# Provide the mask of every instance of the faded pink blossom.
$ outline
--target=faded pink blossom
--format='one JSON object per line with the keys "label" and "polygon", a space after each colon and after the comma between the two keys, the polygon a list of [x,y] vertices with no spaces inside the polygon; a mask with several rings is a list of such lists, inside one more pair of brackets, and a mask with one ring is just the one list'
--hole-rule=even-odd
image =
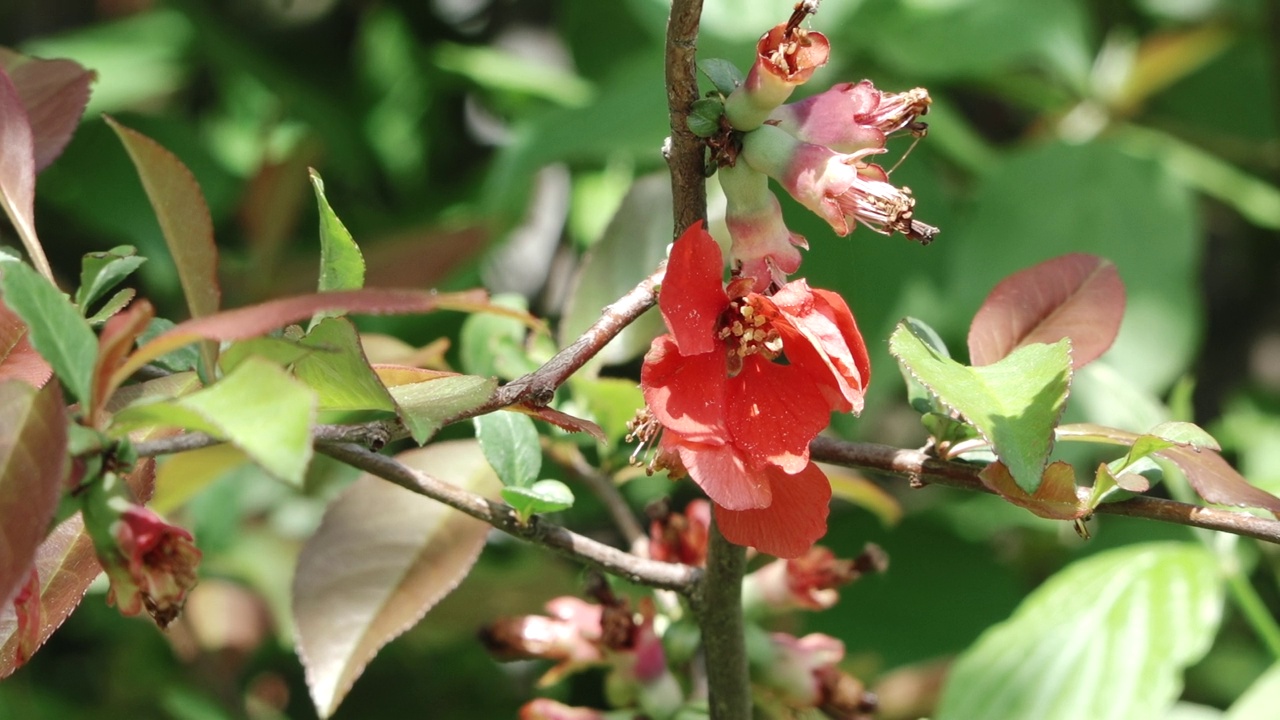
{"label": "faded pink blossom", "polygon": [[794,103],[779,106],[769,116],[768,123],[787,131],[798,139],[808,143],[825,146],[840,153],[853,153],[874,148],[884,148],[887,136],[905,129],[923,133],[923,125],[916,120],[927,111],[932,99],[924,88],[915,88],[903,93],[887,93],[877,90],[868,79],[857,83],[840,83],[824,92]]}
{"label": "faded pink blossom", "polygon": [[762,292],[772,283],[780,286],[786,283],[788,275],[797,271],[802,260],[798,248],[809,248],[803,237],[790,231],[785,225],[780,204],[768,186],[768,176],[754,170],[743,161],[734,166],[721,168],[718,175],[727,202],[725,219],[732,241],[731,256],[738,265],[738,271],[741,276],[753,279],[752,291]]}
{"label": "faded pink blossom", "polygon": [[748,132],[759,127],[774,109],[786,101],[795,87],[807,81],[816,69],[826,64],[829,58],[830,46],[826,37],[820,33],[782,23],[763,35],[758,42],[756,59],[743,84],[731,93],[725,103],[725,115],[733,129]]}

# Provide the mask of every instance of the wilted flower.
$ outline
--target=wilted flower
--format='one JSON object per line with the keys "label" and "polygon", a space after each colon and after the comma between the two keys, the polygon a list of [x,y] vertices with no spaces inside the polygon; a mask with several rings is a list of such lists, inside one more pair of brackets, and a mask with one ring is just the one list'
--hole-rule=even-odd
{"label": "wilted flower", "polygon": [[786,101],[795,87],[807,81],[816,69],[826,64],[830,53],[830,46],[826,37],[818,32],[796,27],[789,23],[782,23],[763,35],[757,43],[756,59],[743,84],[731,93],[725,103],[725,115],[734,129],[748,131],[758,128],[774,109]]}
{"label": "wilted flower", "polygon": [[853,559],[839,559],[826,547],[815,546],[799,557],[770,563],[753,572],[744,579],[744,603],[773,613],[798,609],[819,610],[831,608],[839,599],[838,588],[852,582],[865,573],[883,571],[887,566],[887,557],[879,547],[870,543],[861,555]]}
{"label": "wilted flower", "polygon": [[859,222],[886,236],[896,232],[923,243],[931,242],[938,230],[914,219],[914,200],[908,188],[899,188],[889,183],[883,168],[865,161],[867,156],[884,150],[875,147],[848,154],[838,153],[825,146],[801,141],[780,128],[765,125],[744,136],[740,158],[753,168],[779,181],[795,199],[827,221],[838,236],[848,235]]}
{"label": "wilted flower", "polygon": [[753,674],[763,685],[773,691],[775,700],[793,709],[820,708],[828,717],[852,720],[869,720],[876,707],[876,699],[858,679],[841,671],[837,666],[844,655],[844,644],[832,637],[816,633],[799,638],[783,633],[774,633],[771,637],[774,652],[770,662],[764,668],[757,668]]}
{"label": "wilted flower", "polygon": [[903,93],[887,93],[877,90],[869,80],[856,83],[840,83],[824,92],[800,101],[779,106],[769,116],[769,124],[781,128],[802,141],[827,147],[841,153],[854,153],[864,150],[884,147],[887,136],[905,129],[922,133],[923,127],[917,119],[927,111],[932,99],[924,88],[916,88]]}
{"label": "wilted flower", "polygon": [[124,615],[135,615],[144,607],[160,627],[166,627],[180,613],[188,592],[197,584],[196,568],[203,554],[194,546],[192,535],[184,529],[167,523],[154,512],[144,507],[135,505],[126,509],[111,527],[119,555],[105,560],[104,565],[111,583],[107,601],[117,604]]}
{"label": "wilted flower", "polygon": [[686,508],[684,513],[668,512],[651,519],[649,553],[653,559],[668,562],[676,562],[694,566],[705,565],[709,535],[711,517],[711,504],[704,500],[693,500]]}
{"label": "wilted flower", "polygon": [[574,597],[563,596],[547,602],[548,616],[534,615],[499,619],[483,630],[480,638],[488,650],[501,661],[524,659],[549,659],[557,662],[540,680],[540,685],[548,685],[577,670],[603,662],[604,657],[601,648],[603,607]]}
{"label": "wilted flower", "polygon": [[673,246],[659,304],[670,333],[656,339],[645,359],[640,381],[652,419],[662,430],[656,465],[670,469],[676,478],[688,473],[715,503],[717,521],[728,540],[783,557],[797,557],[824,533],[830,489],[826,476],[808,459],[808,443],[828,424],[831,411],[860,412],[869,371],[867,351],[848,306],[834,293],[810,289],[803,280],[790,282],[771,297],[749,291],[750,279],[723,286],[721,252],[700,223],[690,228]]}

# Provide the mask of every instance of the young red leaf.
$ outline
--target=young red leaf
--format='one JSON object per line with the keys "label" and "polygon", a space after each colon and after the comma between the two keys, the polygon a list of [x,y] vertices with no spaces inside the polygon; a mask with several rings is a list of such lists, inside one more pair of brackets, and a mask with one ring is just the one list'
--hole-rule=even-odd
{"label": "young red leaf", "polygon": [[1053,462],[1046,467],[1040,484],[1034,493],[1029,494],[1018,485],[1003,463],[996,461],[982,470],[979,477],[987,487],[1013,504],[1023,507],[1040,517],[1062,520],[1074,520],[1089,514],[1087,489],[1077,489],[1073,466],[1061,461]]}
{"label": "young red leaf", "polygon": [[1176,465],[1182,471],[1193,488],[1204,500],[1211,503],[1265,509],[1280,519],[1280,498],[1252,485],[1217,453],[1207,449],[1197,449],[1190,446],[1181,445],[1153,453],[1158,457],[1165,459]]}
{"label": "young red leaf", "polygon": [[0,382],[11,380],[21,380],[37,388],[42,387],[52,375],[53,369],[46,360],[36,352],[29,342],[27,328],[20,318],[0,301]]}
{"label": "young red leaf", "polygon": [[[40,545],[35,557],[35,565],[40,581],[40,627],[35,647],[41,646],[78,606],[91,583],[102,571],[91,540],[84,528],[81,515],[77,513],[55,527]],[[17,619],[11,604],[0,606],[0,679],[7,677],[20,667],[19,646],[22,640],[18,633]],[[127,477],[130,488],[139,501],[149,500],[155,488],[155,462],[149,458],[140,462]]]}
{"label": "young red leaf", "polygon": [[0,606],[8,604],[21,586],[27,581],[32,561],[57,507],[67,469],[67,419],[59,384],[49,382],[42,391],[17,380],[0,383],[0,480]]}
{"label": "young red leaf", "polygon": [[[312,698],[320,717],[330,717],[364,669],[381,647],[414,625],[468,574],[485,542],[489,526],[447,506],[367,474],[361,477],[330,505],[321,524],[300,555],[293,586],[293,611],[297,630],[298,646]],[[488,497],[496,498],[501,486],[475,441],[448,441],[398,455],[401,462]]]}
{"label": "young red leaf", "polygon": [[[216,313],[220,304],[220,291],[217,275],[217,252],[210,213],[197,181],[188,168],[174,155],[150,138],[120,124],[110,117],[103,117],[119,137],[137,170],[175,264],[191,316],[195,319]],[[216,343],[205,343],[202,348],[202,356],[208,368],[213,368],[216,357]]]}
{"label": "young red leaf", "polygon": [[34,203],[35,169],[34,144],[29,119],[21,98],[9,75],[0,67],[0,205],[4,209],[36,268],[48,279],[54,276],[36,234],[34,224]]}
{"label": "young red leaf", "polygon": [[95,73],[68,59],[45,60],[27,57],[0,47],[0,66],[9,74],[25,106],[33,136],[35,171],[39,173],[61,154],[78,125],[88,101],[90,93],[90,84],[97,78]]}
{"label": "young red leaf", "polygon": [[105,393],[109,391],[111,375],[125,360],[137,339],[146,329],[155,312],[150,302],[143,299],[130,306],[128,310],[111,318],[105,325],[99,337],[99,349],[93,372],[88,415],[94,427],[101,427],[100,417],[109,398]]}
{"label": "young red leaf", "polygon": [[284,298],[186,321],[172,328],[139,348],[112,376],[110,389],[117,387],[132,374],[149,362],[169,352],[200,340],[230,341],[247,339],[308,318],[321,311],[334,310],[363,314],[400,314],[458,307],[489,309],[484,292],[478,290],[447,294],[424,291],[384,289],[364,289],[360,290],[312,294]]}
{"label": "young red leaf", "polygon": [[1119,330],[1125,306],[1125,291],[1115,267],[1110,261],[1088,254],[1070,254],[1049,260],[1005,278],[992,291],[973,319],[968,339],[971,362],[975,367],[991,364],[1005,357],[1015,349],[1030,343],[1054,343],[1064,337],[1071,337],[1073,368],[1078,369],[1097,358],[1110,347]]}

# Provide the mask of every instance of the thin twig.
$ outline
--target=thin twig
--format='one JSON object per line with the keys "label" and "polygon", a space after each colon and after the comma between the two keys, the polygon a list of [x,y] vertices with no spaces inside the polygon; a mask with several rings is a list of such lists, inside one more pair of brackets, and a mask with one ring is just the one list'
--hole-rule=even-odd
{"label": "thin twig", "polygon": [[325,444],[318,447],[320,452],[416,493],[442,502],[513,536],[551,549],[562,555],[642,585],[688,594],[698,587],[702,571],[689,566],[641,558],[577,534],[535,516],[528,524],[521,524],[510,506],[481,497],[409,467],[391,458],[352,444]]}
{"label": "thin twig", "polygon": [[[922,451],[903,449],[877,444],[847,442],[819,436],[811,445],[811,456],[814,460],[849,467],[884,472],[930,483],[968,490],[991,493],[978,477],[980,466],[937,459]],[[1237,534],[1280,545],[1280,521],[1242,513],[1144,496],[1139,496],[1121,502],[1105,503],[1095,509],[1095,513],[1136,517]]]}

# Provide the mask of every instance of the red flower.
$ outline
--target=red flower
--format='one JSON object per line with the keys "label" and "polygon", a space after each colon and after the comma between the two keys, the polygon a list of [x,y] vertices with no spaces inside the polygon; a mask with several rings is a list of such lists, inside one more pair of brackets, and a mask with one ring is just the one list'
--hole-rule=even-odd
{"label": "red flower", "polygon": [[111,529],[119,554],[103,563],[111,581],[108,602],[117,603],[123,615],[136,615],[144,607],[160,627],[165,627],[177,617],[189,591],[196,583],[196,568],[203,554],[194,546],[192,535],[184,529],[166,523],[155,513],[144,507],[133,505],[123,511]]}
{"label": "red flower", "polygon": [[822,472],[809,461],[808,444],[828,424],[831,411],[860,412],[869,371],[867,351],[846,303],[835,293],[810,289],[803,280],[790,282],[772,296],[746,291],[754,282],[750,279],[733,282],[727,292],[721,280],[723,264],[720,250],[701,224],[691,227],[673,246],[659,304],[670,333],[656,339],[646,357],[640,380],[648,408],[663,430],[658,464],[694,478],[715,504],[720,529],[730,541],[782,557],[797,557],[824,534],[830,486]]}

